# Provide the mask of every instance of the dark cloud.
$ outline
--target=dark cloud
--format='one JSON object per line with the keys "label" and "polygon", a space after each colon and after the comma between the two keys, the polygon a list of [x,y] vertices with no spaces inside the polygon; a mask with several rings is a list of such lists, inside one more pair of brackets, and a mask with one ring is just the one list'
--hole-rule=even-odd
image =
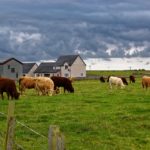
{"label": "dark cloud", "polygon": [[117,57],[135,57],[139,56],[144,57],[150,57],[150,9],[149,11],[150,2],[146,0],[127,0],[123,1],[117,0],[85,0],[83,1],[77,0],[15,0],[0,0],[0,7],[0,54],[1,57],[9,57],[14,56],[22,60],[32,60],[51,59],[56,58],[60,55],[65,54],[74,54],[79,53],[83,58],[100,57],[104,58]]}

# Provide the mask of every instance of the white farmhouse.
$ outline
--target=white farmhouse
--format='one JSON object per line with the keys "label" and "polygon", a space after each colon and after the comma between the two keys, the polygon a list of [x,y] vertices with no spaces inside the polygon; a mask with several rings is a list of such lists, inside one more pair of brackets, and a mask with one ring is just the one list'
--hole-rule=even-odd
{"label": "white farmhouse", "polygon": [[41,63],[37,69],[36,69],[34,73],[35,73],[35,76],[54,76],[71,77],[86,77],[86,65],[82,58],[78,55],[63,55],[58,58],[56,62],[49,62]]}

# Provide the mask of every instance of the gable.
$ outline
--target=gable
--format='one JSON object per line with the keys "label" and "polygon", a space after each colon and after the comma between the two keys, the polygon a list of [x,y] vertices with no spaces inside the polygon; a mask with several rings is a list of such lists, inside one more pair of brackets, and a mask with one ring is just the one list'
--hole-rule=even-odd
{"label": "gable", "polygon": [[70,66],[75,62],[77,58],[81,60],[84,65],[86,65],[82,58],[81,59],[80,55],[65,55],[61,56],[57,59],[56,64],[58,66],[62,66],[66,63],[68,63],[69,67]]}
{"label": "gable", "polygon": [[69,66],[71,66],[75,60],[79,55],[64,55],[62,56],[61,56],[57,59],[56,64],[58,66],[62,66],[65,64],[63,63],[68,63]]}
{"label": "gable", "polygon": [[36,63],[23,63],[23,73],[28,73],[35,65],[38,66]]}
{"label": "gable", "polygon": [[78,56],[75,61],[74,61],[72,65],[76,65],[74,64],[78,65],[81,65],[86,66],[85,62],[83,60],[80,56]]}
{"label": "gable", "polygon": [[14,58],[9,58],[11,59],[5,59],[7,60],[0,61],[0,65],[2,65],[6,64],[11,61],[13,60],[21,64],[22,66],[23,63],[18,60]]}

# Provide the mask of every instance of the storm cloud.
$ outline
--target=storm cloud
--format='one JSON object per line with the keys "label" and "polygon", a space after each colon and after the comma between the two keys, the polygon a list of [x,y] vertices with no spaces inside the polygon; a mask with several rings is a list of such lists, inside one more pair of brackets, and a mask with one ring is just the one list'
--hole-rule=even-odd
{"label": "storm cloud", "polygon": [[83,0],[85,1],[77,0],[26,0],[0,0],[0,57],[15,57],[24,61],[35,61],[47,59],[54,59],[61,55],[68,54],[79,54],[84,58],[108,58],[115,57],[119,58],[126,57],[150,57],[150,1],[146,0],[125,0],[121,2],[120,0]]}

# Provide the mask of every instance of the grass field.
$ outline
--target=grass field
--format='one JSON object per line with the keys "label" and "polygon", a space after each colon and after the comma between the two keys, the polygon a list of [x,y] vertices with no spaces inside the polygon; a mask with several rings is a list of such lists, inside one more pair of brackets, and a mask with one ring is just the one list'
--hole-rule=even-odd
{"label": "grass field", "polygon": [[[130,84],[124,89],[114,89],[110,90],[107,83],[101,83],[97,80],[74,81],[73,85],[75,89],[75,94],[61,94],[50,97],[46,96],[37,96],[34,90],[30,90],[26,91],[25,95],[21,96],[20,100],[16,101],[15,114],[17,120],[36,131],[45,136],[45,138],[37,135],[29,131],[29,130],[17,123],[15,130],[15,139],[16,143],[20,144],[25,150],[42,150],[47,149],[48,145],[47,139],[49,126],[52,124],[59,125],[61,130],[65,136],[67,150],[150,150],[150,89],[146,90],[142,89],[141,84],[141,78],[139,78],[135,84]],[[4,134],[6,130],[6,118],[0,114],[0,141],[3,140]],[[0,112],[7,113],[8,100],[3,100],[5,101],[0,100]],[[2,147],[0,145],[0,150]]]}
{"label": "grass field", "polygon": [[125,71],[119,70],[121,71],[116,70],[112,71],[113,70],[109,71],[106,71],[108,70],[104,71],[98,70],[100,71],[96,70],[94,71],[87,71],[87,76],[95,75],[96,76],[106,76],[111,75],[120,76],[124,76],[129,77],[131,75],[141,76],[146,74],[149,75],[150,75],[150,71],[146,70],[123,70]]}

